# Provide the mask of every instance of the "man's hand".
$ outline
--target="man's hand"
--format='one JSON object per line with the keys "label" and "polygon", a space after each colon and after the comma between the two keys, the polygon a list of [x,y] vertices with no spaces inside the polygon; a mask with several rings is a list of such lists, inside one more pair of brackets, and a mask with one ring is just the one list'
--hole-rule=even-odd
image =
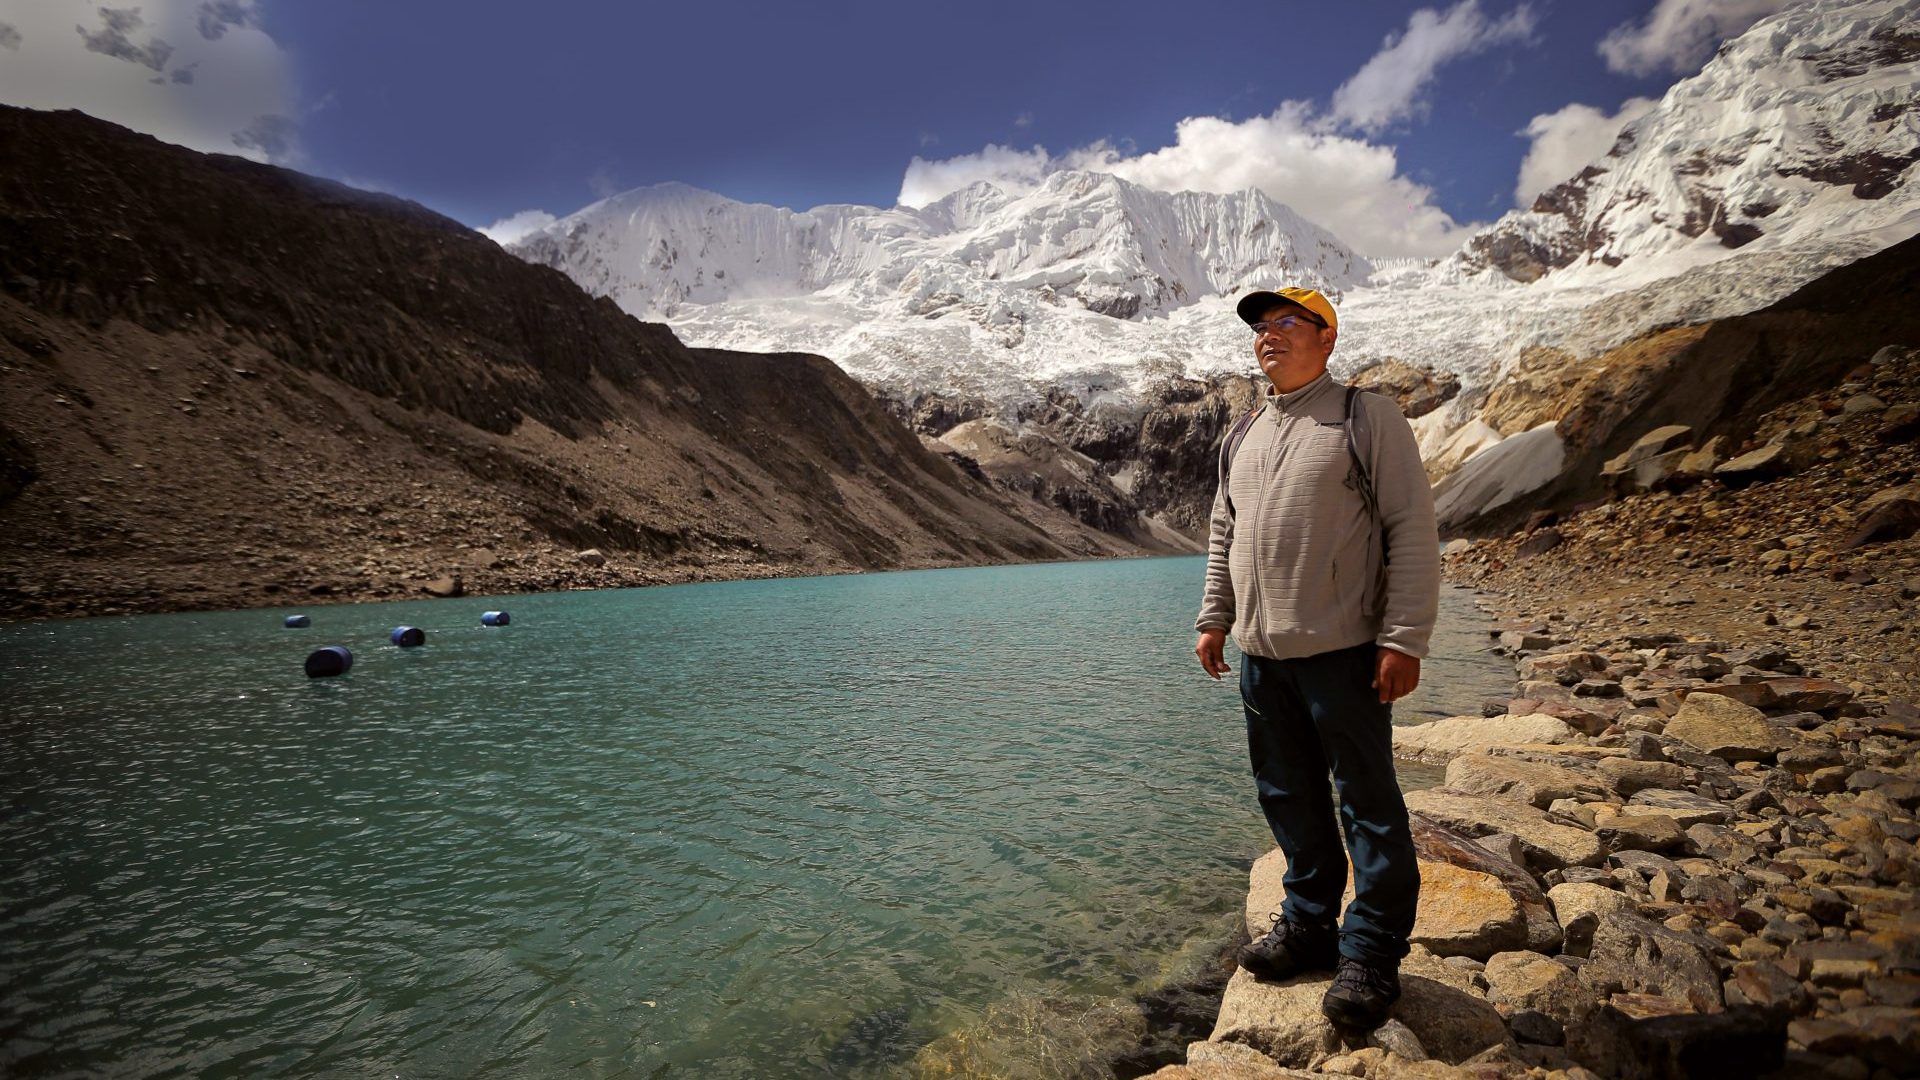
{"label": "man's hand", "polygon": [[1224,674],[1230,673],[1230,669],[1224,661],[1223,649],[1226,632],[1223,628],[1211,628],[1200,632],[1194,651],[1206,673],[1217,680]]}
{"label": "man's hand", "polygon": [[1411,692],[1418,685],[1421,663],[1420,659],[1386,647],[1381,647],[1377,650],[1376,673],[1372,685],[1378,689],[1381,703],[1389,703]]}

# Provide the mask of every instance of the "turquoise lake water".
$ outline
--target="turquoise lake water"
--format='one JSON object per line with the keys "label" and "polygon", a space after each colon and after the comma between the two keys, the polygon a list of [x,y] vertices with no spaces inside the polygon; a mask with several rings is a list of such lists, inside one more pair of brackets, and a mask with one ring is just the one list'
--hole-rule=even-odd
{"label": "turquoise lake water", "polygon": [[[1252,794],[1235,685],[1206,679],[1190,652],[1204,560],[1176,558],[706,584],[649,589],[306,608],[312,628],[283,630],[284,609],[0,625],[0,1074],[89,1076],[672,1077],[879,1076],[1005,1071],[1069,1075],[1073,1066],[1023,1046],[1022,1025],[1063,1028],[1189,970],[1231,931],[1252,859],[1270,844]],[[1402,724],[1478,709],[1512,685],[1466,592],[1444,589],[1441,627],[1419,691],[1395,707]],[[347,644],[357,661],[346,678],[307,680],[301,659],[326,644]],[[426,629],[426,647],[402,651],[385,642],[399,623]],[[481,628],[480,612],[508,609],[512,626]],[[1435,782],[1429,770],[1404,770],[1403,785]]]}

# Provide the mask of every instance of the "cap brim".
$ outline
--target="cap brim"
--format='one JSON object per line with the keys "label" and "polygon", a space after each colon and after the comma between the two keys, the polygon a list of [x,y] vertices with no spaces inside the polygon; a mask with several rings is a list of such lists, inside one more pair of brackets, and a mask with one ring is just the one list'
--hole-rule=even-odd
{"label": "cap brim", "polygon": [[1248,294],[1239,301],[1236,306],[1237,313],[1242,320],[1250,325],[1259,321],[1266,310],[1277,304],[1283,304],[1299,307],[1298,303],[1270,291],[1261,291]]}

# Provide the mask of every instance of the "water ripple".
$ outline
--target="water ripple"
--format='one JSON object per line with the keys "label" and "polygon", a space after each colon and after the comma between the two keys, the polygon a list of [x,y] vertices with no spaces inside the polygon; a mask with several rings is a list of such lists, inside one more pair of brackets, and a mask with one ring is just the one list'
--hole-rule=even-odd
{"label": "water ripple", "polygon": [[[899,574],[315,609],[312,631],[285,631],[268,611],[0,626],[0,754],[0,1070],[12,1075],[191,1076],[397,1074],[420,1077],[897,1075],[932,1041],[1038,1002],[1099,1004],[1155,979],[1238,906],[1247,861],[1267,844],[1249,789],[1235,691],[1193,671],[1189,625],[1200,564],[1182,559]],[[1449,633],[1403,717],[1473,710],[1511,675],[1478,649],[1464,597],[1448,597]],[[305,650],[336,641],[357,650],[350,677],[310,681],[299,673]],[[428,648],[404,652],[381,643],[400,622],[428,629]],[[511,628],[477,627],[478,610],[511,607]]]}

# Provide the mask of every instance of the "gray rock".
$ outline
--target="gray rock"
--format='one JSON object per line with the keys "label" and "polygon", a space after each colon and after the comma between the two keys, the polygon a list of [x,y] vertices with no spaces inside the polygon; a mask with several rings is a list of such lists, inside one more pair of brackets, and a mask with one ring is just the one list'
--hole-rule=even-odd
{"label": "gray rock", "polygon": [[1523,1043],[1554,1046],[1564,1044],[1566,1036],[1565,1029],[1561,1023],[1545,1013],[1531,1009],[1521,1009],[1513,1013],[1509,1019],[1509,1026],[1516,1040]]}
{"label": "gray rock", "polygon": [[1674,998],[1687,1002],[1695,1011],[1714,1011],[1723,1006],[1721,982],[1709,950],[1700,941],[1633,914],[1618,912],[1600,920],[1595,930],[1588,961],[1580,970],[1579,979],[1598,993],[1609,994],[1624,991]]}
{"label": "gray rock", "polygon": [[1430,1059],[1419,1039],[1407,1025],[1398,1020],[1390,1018],[1367,1034],[1366,1045],[1376,1047],[1411,1061],[1425,1061]]}

